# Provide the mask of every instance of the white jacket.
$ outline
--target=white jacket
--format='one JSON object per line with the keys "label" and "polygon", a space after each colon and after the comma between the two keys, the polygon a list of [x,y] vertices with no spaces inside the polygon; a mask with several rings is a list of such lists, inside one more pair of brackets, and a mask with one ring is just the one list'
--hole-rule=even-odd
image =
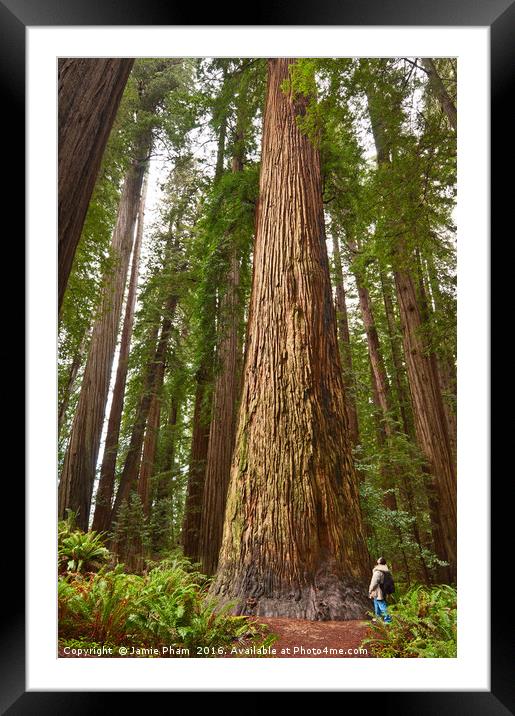
{"label": "white jacket", "polygon": [[389,571],[388,566],[386,565],[376,564],[373,569],[371,581],[369,587],[369,595],[370,599],[375,598],[379,600],[385,599],[381,586],[383,580],[382,573]]}

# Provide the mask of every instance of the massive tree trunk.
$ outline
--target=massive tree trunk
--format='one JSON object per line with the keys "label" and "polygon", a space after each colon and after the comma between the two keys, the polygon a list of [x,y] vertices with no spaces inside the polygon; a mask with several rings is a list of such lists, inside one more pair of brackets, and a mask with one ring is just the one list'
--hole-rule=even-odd
{"label": "massive tree trunk", "polygon": [[456,107],[449,95],[439,75],[434,62],[431,58],[421,58],[422,64],[428,76],[430,85],[435,95],[454,130],[457,131],[457,112]]}
{"label": "massive tree trunk", "polygon": [[253,279],[243,388],[218,573],[210,591],[222,601],[237,600],[237,613],[325,620],[362,618],[368,606],[366,591],[369,565],[358,494],[358,481],[352,464],[350,438],[344,403],[344,394],[326,247],[318,151],[298,128],[296,118],[305,111],[306,99],[285,94],[280,87],[287,77],[291,59],[273,59],[269,60],[267,97],[263,129],[259,211],[254,254]]}
{"label": "massive tree trunk", "polygon": [[133,250],[131,272],[127,296],[124,321],[120,343],[119,355],[105,442],[99,482],[95,500],[95,509],[92,528],[97,531],[104,531],[109,529],[114,488],[116,464],[128,366],[129,354],[133,328],[139,270],[141,243],[142,243],[148,174],[146,175],[143,185],[140,201],[137,232]]}
{"label": "massive tree trunk", "polygon": [[352,444],[356,445],[359,441],[359,427],[355,396],[355,386],[353,370],[347,309],[339,240],[338,236],[333,236],[333,251],[336,279],[336,301],[335,305],[340,346],[345,390],[345,401]]}
{"label": "massive tree trunk", "polygon": [[[226,290],[221,302],[219,317],[219,333],[217,350],[215,383],[213,393],[212,410],[202,506],[199,541],[199,552],[202,571],[206,574],[213,574],[216,570],[222,537],[227,491],[229,481],[236,426],[236,407],[240,385],[239,374],[241,367],[240,355],[239,324],[241,316],[239,289],[240,266],[237,248],[233,246],[230,251]],[[243,164],[240,156],[233,156],[232,171],[240,173],[243,169]]]}
{"label": "massive tree trunk", "polygon": [[58,62],[58,306],[60,311],[74,257],[105,148],[134,59],[119,59],[61,58]]}
{"label": "massive tree trunk", "polygon": [[177,295],[173,293],[168,298],[165,305],[159,338],[153,359],[147,368],[145,376],[142,395],[138,406],[130,440],[129,446],[112,512],[111,521],[115,521],[120,507],[123,501],[128,498],[131,492],[137,485],[145,430],[152,400],[154,396],[160,393],[163,382],[167,349],[172,327],[172,323],[178,299]]}
{"label": "massive tree trunk", "polygon": [[[84,530],[88,529],[89,515],[101,435],[122,306],[124,290],[132,246],[142,184],[146,162],[138,159],[131,164],[125,179],[112,241],[113,269],[106,278],[103,289],[100,312],[94,326],[78,404],[74,419],[59,486],[59,516],[64,518],[67,507],[78,512],[77,526]],[[138,155],[146,158],[151,139],[148,135],[140,145]]]}

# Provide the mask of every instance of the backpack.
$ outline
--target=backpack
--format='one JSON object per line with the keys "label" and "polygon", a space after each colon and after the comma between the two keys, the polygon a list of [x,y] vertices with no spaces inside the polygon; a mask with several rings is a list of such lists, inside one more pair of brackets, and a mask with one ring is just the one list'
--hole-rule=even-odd
{"label": "backpack", "polygon": [[384,597],[394,593],[395,589],[394,581],[390,572],[386,571],[387,572],[383,572],[383,579],[381,583],[381,588]]}

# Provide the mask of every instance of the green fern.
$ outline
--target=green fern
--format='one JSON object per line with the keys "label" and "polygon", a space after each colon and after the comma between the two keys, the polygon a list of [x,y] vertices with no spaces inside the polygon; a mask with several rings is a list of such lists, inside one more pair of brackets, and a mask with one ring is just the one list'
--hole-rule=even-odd
{"label": "green fern", "polygon": [[388,624],[381,622],[371,624],[372,636],[363,640],[362,645],[366,647],[373,656],[391,658],[443,658],[455,658],[457,653],[457,596],[456,589],[447,585],[428,587],[417,585],[400,597],[397,602],[388,606],[392,617],[392,622]]}

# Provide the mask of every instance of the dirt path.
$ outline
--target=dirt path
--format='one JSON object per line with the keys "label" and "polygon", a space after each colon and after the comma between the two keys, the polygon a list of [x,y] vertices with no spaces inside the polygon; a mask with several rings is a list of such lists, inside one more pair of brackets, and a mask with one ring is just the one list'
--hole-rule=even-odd
{"label": "dirt path", "polygon": [[258,618],[259,623],[267,624],[274,633],[279,637],[272,647],[276,650],[276,654],[270,654],[271,658],[369,658],[370,655],[359,651],[362,639],[369,634],[369,623],[365,621],[354,620],[346,621],[318,621],[296,620],[285,618]]}

